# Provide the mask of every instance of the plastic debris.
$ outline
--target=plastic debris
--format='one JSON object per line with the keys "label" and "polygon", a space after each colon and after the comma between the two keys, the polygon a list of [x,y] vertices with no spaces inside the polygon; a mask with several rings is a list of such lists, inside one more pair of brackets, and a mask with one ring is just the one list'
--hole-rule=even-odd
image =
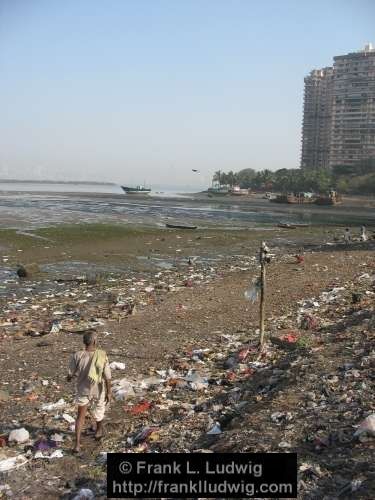
{"label": "plastic debris", "polygon": [[125,410],[133,415],[137,415],[145,412],[151,409],[152,405],[150,402],[146,401],[143,401],[138,404],[133,406],[128,406],[124,408]]}
{"label": "plastic debris", "polygon": [[61,434],[55,433],[50,436],[50,440],[56,443],[60,443],[64,441],[64,436]]}
{"label": "plastic debris", "polygon": [[111,370],[125,370],[126,366],[126,364],[122,362],[118,362],[114,361],[109,364]]}
{"label": "plastic debris", "polygon": [[217,435],[222,433],[221,427],[219,423],[217,421],[214,426],[207,432],[207,435]]}
{"label": "plastic debris", "polygon": [[87,488],[83,488],[78,491],[78,493],[71,499],[74,500],[94,500],[95,498],[95,496],[92,490]]}
{"label": "plastic debris", "polygon": [[41,450],[37,451],[34,456],[35,459],[48,459],[63,458],[64,455],[62,450],[60,449],[58,449],[56,450],[50,454],[43,453],[43,451]]}
{"label": "plastic debris", "polygon": [[112,388],[115,399],[119,400],[123,400],[130,399],[134,397],[135,397],[135,392],[133,386],[133,384],[126,379],[124,378],[125,379],[115,380],[112,383]]}
{"label": "plastic debris", "polygon": [[63,419],[70,424],[75,423],[75,418],[70,415],[66,413],[65,412],[62,416]]}
{"label": "plastic debris", "polygon": [[157,386],[164,382],[165,381],[161,378],[152,376],[154,377],[148,377],[142,380],[140,384],[140,387],[143,389],[147,389],[153,386]]}
{"label": "plastic debris", "polygon": [[17,469],[18,468],[24,465],[28,462],[28,459],[23,455],[17,455],[19,456],[7,458],[3,460],[0,460],[0,472],[6,472]]}
{"label": "plastic debris", "polygon": [[319,319],[316,317],[310,314],[307,313],[303,315],[303,316],[300,323],[300,327],[305,330],[313,330],[319,327]]}
{"label": "plastic debris", "polygon": [[366,435],[374,437],[375,435],[375,413],[373,413],[366,417],[360,424],[358,428],[354,434],[355,437],[360,437],[365,434]]}
{"label": "plastic debris", "polygon": [[142,443],[149,438],[158,431],[158,427],[146,427],[139,432],[137,433],[133,436],[128,438],[127,441],[130,445],[135,446],[138,444]]}
{"label": "plastic debris", "polygon": [[40,439],[34,443],[33,448],[34,451],[44,451],[52,449],[57,447],[56,442],[51,439],[51,440],[44,439]]}
{"label": "plastic debris", "polygon": [[55,403],[51,403],[42,405],[40,409],[42,410],[40,411],[46,411],[48,412],[63,408],[64,407],[66,406],[66,403],[64,399],[60,399]]}
{"label": "plastic debris", "polygon": [[190,371],[186,377],[185,378],[186,381],[189,382],[190,386],[193,390],[198,391],[202,390],[208,387],[208,381],[206,377],[203,377],[198,373],[194,371]]}
{"label": "plastic debris", "polygon": [[245,290],[244,294],[246,299],[252,302],[254,302],[257,300],[261,290],[261,281],[262,280],[258,279],[257,280],[253,282],[251,286],[247,289]]}
{"label": "plastic debris", "polygon": [[18,444],[27,442],[30,438],[30,435],[28,431],[24,428],[19,428],[21,429],[16,429],[11,431],[9,435],[8,441],[11,442],[15,441]]}

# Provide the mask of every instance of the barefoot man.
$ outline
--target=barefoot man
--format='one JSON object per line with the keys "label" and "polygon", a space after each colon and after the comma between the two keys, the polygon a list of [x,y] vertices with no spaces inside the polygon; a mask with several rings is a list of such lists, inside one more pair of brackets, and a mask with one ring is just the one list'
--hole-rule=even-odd
{"label": "barefoot man", "polygon": [[76,441],[75,446],[73,451],[80,452],[80,440],[83,427],[88,406],[96,423],[95,438],[99,439],[103,436],[102,422],[104,417],[106,405],[109,403],[112,397],[111,390],[111,373],[106,352],[97,348],[97,334],[94,332],[88,332],[83,335],[84,350],[77,352],[71,357],[67,379],[69,381],[75,376],[77,376],[77,394],[75,401],[78,406],[78,411],[75,428]]}

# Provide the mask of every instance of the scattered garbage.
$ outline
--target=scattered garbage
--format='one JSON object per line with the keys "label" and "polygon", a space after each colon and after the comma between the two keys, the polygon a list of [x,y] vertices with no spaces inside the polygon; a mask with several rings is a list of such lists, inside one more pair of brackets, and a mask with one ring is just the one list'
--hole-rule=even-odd
{"label": "scattered garbage", "polygon": [[13,441],[19,444],[27,442],[30,439],[30,435],[28,431],[24,428],[19,428],[21,429],[16,429],[11,431],[9,435],[8,440],[9,442],[13,442]]}
{"label": "scattered garbage", "polygon": [[50,440],[46,439],[39,439],[34,443],[33,448],[34,451],[44,451],[52,449],[57,447],[57,446],[56,442],[51,439]]}
{"label": "scattered garbage", "polygon": [[142,443],[148,439],[153,440],[157,437],[157,433],[158,429],[157,427],[146,427],[140,431],[133,436],[129,437],[127,441],[130,445],[135,446],[141,443]]}
{"label": "scattered garbage", "polygon": [[50,440],[56,443],[60,443],[64,441],[64,436],[61,434],[55,433],[50,436]]}
{"label": "scattered garbage", "polygon": [[219,423],[217,421],[214,426],[207,432],[207,435],[217,435],[222,433],[221,427]]}
{"label": "scattered garbage", "polygon": [[319,319],[311,314],[305,313],[302,317],[301,321],[300,322],[300,328],[306,330],[315,330],[319,325]]}
{"label": "scattered garbage", "polygon": [[364,435],[375,437],[375,413],[372,413],[363,420],[354,434],[355,438],[356,437],[362,438],[360,437]]}
{"label": "scattered garbage", "polygon": [[56,450],[50,454],[44,453],[40,450],[35,453],[34,458],[35,459],[50,459],[48,460],[59,458],[63,458],[64,454],[62,450],[58,449],[59,450]]}
{"label": "scattered garbage", "polygon": [[63,413],[62,416],[63,419],[70,424],[75,423],[75,418],[70,415],[66,413]]}
{"label": "scattered garbage", "polygon": [[61,398],[60,400],[59,400],[55,403],[45,404],[40,407],[41,411],[48,411],[46,412],[54,411],[58,409],[64,408],[66,405],[66,404],[65,400]]}
{"label": "scattered garbage", "polygon": [[78,493],[71,499],[74,500],[94,500],[95,498],[95,496],[92,490],[87,488],[83,488],[78,491]]}
{"label": "scattered garbage", "polygon": [[123,400],[130,399],[134,397],[135,397],[135,392],[133,386],[133,384],[126,379],[125,378],[118,380],[114,380],[112,383],[112,389],[115,399],[119,400]]}
{"label": "scattered garbage", "polygon": [[118,362],[114,361],[109,364],[111,370],[125,370],[126,366],[126,364],[122,362]]}
{"label": "scattered garbage", "polygon": [[23,455],[17,455],[19,456],[7,458],[2,460],[0,460],[0,472],[6,472],[17,469],[18,468],[24,465],[28,462],[28,459]]}
{"label": "scattered garbage", "polygon": [[246,289],[244,294],[246,299],[252,302],[256,302],[261,291],[261,281],[259,277],[258,279],[254,280],[251,286],[247,289]]}
{"label": "scattered garbage", "polygon": [[[357,452],[366,457],[368,443],[373,437],[372,422],[373,398],[370,372],[374,357],[369,335],[373,324],[373,271],[357,280],[343,282],[339,276],[328,278],[329,258],[326,265],[319,264],[316,272],[324,272],[328,285],[297,303],[297,290],[291,290],[296,302],[276,312],[270,308],[267,312],[268,339],[277,338],[281,343],[268,342],[261,353],[255,341],[257,326],[252,314],[218,325],[212,325],[210,316],[199,302],[184,301],[184,290],[222,277],[217,266],[200,266],[196,260],[178,267],[174,265],[152,276],[130,274],[124,279],[108,278],[99,291],[82,276],[74,281],[56,281],[53,289],[38,297],[33,291],[11,298],[1,314],[2,334],[7,339],[23,337],[27,331],[32,338],[44,335],[43,339],[23,339],[32,344],[42,358],[48,345],[59,340],[49,334],[62,333],[80,341],[80,334],[99,328],[107,343],[116,333],[110,322],[133,321],[130,317],[137,305],[137,314],[150,305],[158,309],[166,294],[178,292],[173,298],[170,314],[175,322],[168,326],[170,335],[180,333],[180,324],[200,310],[202,321],[200,330],[187,339],[186,346],[157,362],[156,368],[140,361],[138,375],[131,364],[128,376],[112,382],[113,392],[123,411],[120,425],[113,425],[109,441],[103,441],[106,450],[136,452],[296,451],[302,442],[306,461],[300,467],[302,496],[320,495],[323,484],[334,498],[338,491],[356,491],[366,483],[358,476],[339,479],[340,474],[349,474],[343,459],[349,455],[355,425],[368,415],[355,432]],[[73,419],[71,398],[65,393],[60,380],[54,380],[38,367],[33,374],[30,364],[19,371],[26,380],[0,391],[0,402],[11,399],[41,420],[43,429],[51,429],[46,438],[36,434],[34,443],[28,439],[27,457],[7,457],[8,450],[14,454],[21,448],[8,444],[7,437],[10,429],[28,424],[28,418],[7,422],[0,440],[1,453],[5,451],[5,460],[0,453],[0,471],[15,468],[34,459],[39,461],[33,465],[47,470],[49,460],[61,458],[71,446]],[[226,270],[257,270],[257,261],[237,256]],[[71,488],[70,499],[95,498],[95,489],[77,489],[87,483],[80,483]],[[256,300],[259,291],[256,280],[245,296],[250,300]],[[126,350],[118,349],[109,358],[126,359]],[[111,361],[112,370],[125,370],[125,362]],[[94,463],[101,465],[106,464],[107,452],[101,452]],[[291,253],[276,257],[289,266]],[[271,289],[277,298],[285,292],[280,285],[280,290]],[[314,283],[307,283],[315,291]]]}
{"label": "scattered garbage", "polygon": [[152,403],[148,401],[142,401],[134,406],[130,406],[123,408],[127,411],[133,415],[138,415],[147,411],[151,409],[152,407]]}

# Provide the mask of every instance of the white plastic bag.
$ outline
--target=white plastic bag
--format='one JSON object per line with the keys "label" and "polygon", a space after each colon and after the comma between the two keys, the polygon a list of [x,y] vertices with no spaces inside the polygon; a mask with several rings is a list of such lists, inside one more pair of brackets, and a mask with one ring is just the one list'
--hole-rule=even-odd
{"label": "white plastic bag", "polygon": [[246,299],[252,302],[254,302],[257,300],[261,290],[261,283],[260,279],[258,279],[254,281],[248,289],[246,289],[244,294]]}
{"label": "white plastic bag", "polygon": [[16,441],[14,442],[20,443],[24,443],[28,441],[30,437],[29,433],[26,429],[22,428],[18,429],[16,429],[11,431],[9,435],[9,442]]}

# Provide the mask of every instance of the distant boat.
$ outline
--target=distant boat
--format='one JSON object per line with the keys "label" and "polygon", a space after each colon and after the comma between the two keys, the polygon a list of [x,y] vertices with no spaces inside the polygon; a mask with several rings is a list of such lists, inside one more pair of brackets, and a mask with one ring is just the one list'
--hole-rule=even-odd
{"label": "distant boat", "polygon": [[197,229],[197,226],[188,225],[182,224],[176,224],[166,223],[166,227],[168,228],[177,229],[188,229],[190,230]]}
{"label": "distant boat", "polygon": [[304,223],[298,224],[282,223],[280,222],[277,226],[281,228],[285,228],[292,229],[300,228],[309,227],[309,224],[302,224]]}
{"label": "distant boat", "polygon": [[230,193],[230,191],[228,187],[224,187],[223,186],[219,187],[216,187],[208,188],[207,192],[209,197],[214,196],[222,196],[229,195]]}
{"label": "distant boat", "polygon": [[312,193],[306,193],[302,192],[300,193],[296,193],[282,194],[275,197],[277,198],[270,198],[270,202],[271,201],[278,203],[299,204],[311,204],[315,202],[315,198]]}
{"label": "distant boat", "polygon": [[331,190],[328,195],[324,196],[320,196],[316,199],[315,203],[318,205],[326,205],[330,206],[342,203],[342,199],[341,195],[337,194],[337,192],[333,190]]}
{"label": "distant boat", "polygon": [[132,195],[140,194],[145,195],[143,194],[148,194],[152,191],[151,190],[150,188],[146,188],[143,186],[140,185],[135,187],[121,186],[121,187],[126,194],[134,194]]}
{"label": "distant boat", "polygon": [[231,195],[238,196],[246,196],[249,194],[249,190],[247,189],[241,189],[240,186],[235,186],[231,189],[230,193]]}

